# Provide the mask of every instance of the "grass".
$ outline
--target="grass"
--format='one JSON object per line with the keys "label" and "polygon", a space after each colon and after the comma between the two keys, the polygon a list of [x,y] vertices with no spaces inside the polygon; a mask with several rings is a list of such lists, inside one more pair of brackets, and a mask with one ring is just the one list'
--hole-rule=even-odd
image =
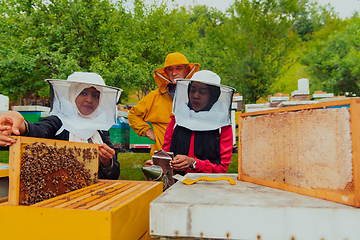
{"label": "grass", "polygon": [[[133,180],[142,181],[146,180],[141,170],[141,167],[144,166],[146,160],[151,159],[150,153],[118,153],[118,160],[120,164],[121,171],[119,179],[124,180]],[[238,168],[238,154],[232,154],[232,160],[230,164],[228,169],[228,173],[237,173],[238,171],[237,166]],[[8,163],[9,155],[8,151],[0,151],[0,163]]]}
{"label": "grass", "polygon": [[120,163],[120,170],[121,170],[119,179],[124,180],[137,180],[142,181],[146,180],[141,170],[147,160],[151,159],[151,154],[149,153],[119,153],[118,156],[118,160]]}
{"label": "grass", "polygon": [[[141,167],[145,165],[145,161],[151,159],[151,157],[150,153],[119,153],[118,158],[121,167],[121,171],[119,179],[124,180],[146,180],[141,170]],[[231,162],[228,169],[228,173],[237,173],[238,171],[238,154],[234,154],[233,153]]]}
{"label": "grass", "polygon": [[0,151],[0,163],[8,163],[9,157],[9,152],[5,150],[4,151]]}

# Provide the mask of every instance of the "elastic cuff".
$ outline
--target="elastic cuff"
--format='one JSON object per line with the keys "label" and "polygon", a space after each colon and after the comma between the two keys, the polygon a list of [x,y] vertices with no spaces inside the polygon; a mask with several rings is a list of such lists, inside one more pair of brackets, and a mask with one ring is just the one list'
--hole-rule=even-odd
{"label": "elastic cuff", "polygon": [[23,136],[28,136],[29,132],[29,125],[27,121],[25,120],[24,120],[26,131],[25,135]]}
{"label": "elastic cuff", "polygon": [[101,166],[102,168],[104,173],[107,175],[109,175],[110,174],[113,167],[113,160],[111,160],[111,166],[107,168],[105,168],[101,162],[100,160]]}
{"label": "elastic cuff", "polygon": [[146,134],[149,129],[151,129],[150,125],[148,129],[147,127],[146,130],[142,130],[142,131],[138,133],[140,133],[139,136],[142,137],[147,137]]}

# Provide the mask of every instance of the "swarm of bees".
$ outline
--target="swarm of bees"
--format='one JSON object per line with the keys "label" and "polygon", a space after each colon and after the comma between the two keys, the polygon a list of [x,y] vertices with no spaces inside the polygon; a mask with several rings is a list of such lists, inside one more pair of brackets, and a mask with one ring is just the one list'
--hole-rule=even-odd
{"label": "swarm of bees", "polygon": [[[90,170],[85,168],[85,161],[98,157],[98,153],[96,148],[87,148],[67,147],[66,146],[60,147],[48,145],[44,143],[35,142],[31,144],[22,144],[22,151],[20,171],[20,184],[19,205],[29,205],[75,190],[88,186],[93,182],[93,183],[97,182],[96,174],[92,177],[90,173]],[[82,158],[82,161],[77,160]]]}

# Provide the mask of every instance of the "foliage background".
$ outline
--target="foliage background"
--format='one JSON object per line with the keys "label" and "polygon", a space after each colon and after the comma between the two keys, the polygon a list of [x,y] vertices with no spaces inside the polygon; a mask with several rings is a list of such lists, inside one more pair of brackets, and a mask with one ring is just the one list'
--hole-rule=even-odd
{"label": "foliage background", "polygon": [[134,92],[138,100],[156,87],[151,71],[163,65],[166,55],[171,52],[181,52],[192,62],[201,63],[201,69],[209,69],[219,74],[222,79],[222,83],[234,87],[243,97],[245,103],[254,103],[260,98],[277,92],[290,93],[297,89],[297,80],[304,77],[309,78],[311,91],[320,90],[342,94],[346,92],[359,94],[359,57],[359,18],[356,12],[352,18],[341,20],[331,6],[322,6],[307,0],[234,0],[225,13],[203,5],[180,7],[173,1],[154,0],[151,5],[141,0],[135,0],[132,8],[126,7],[127,1],[93,0],[0,0],[0,93],[9,96],[13,104],[21,104],[22,99],[30,97],[43,98],[48,96],[49,89],[44,79],[53,78],[64,79],[75,71],[89,71],[99,73],[108,85],[119,87],[125,90],[121,97],[122,104],[129,101]]}

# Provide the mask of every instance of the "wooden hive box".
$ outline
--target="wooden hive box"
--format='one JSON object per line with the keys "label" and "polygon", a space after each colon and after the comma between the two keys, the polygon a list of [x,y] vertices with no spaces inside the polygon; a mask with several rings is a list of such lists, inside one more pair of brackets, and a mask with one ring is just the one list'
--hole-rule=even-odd
{"label": "wooden hive box", "polygon": [[249,182],[293,192],[358,207],[360,206],[360,98],[354,98],[341,100],[255,112],[240,114],[239,123],[238,179]]}
{"label": "wooden hive box", "polygon": [[9,202],[12,205],[30,205],[40,201],[54,197],[70,191],[76,190],[94,183],[97,181],[98,163],[98,146],[95,144],[74,142],[58,140],[28,137],[14,137],[18,141],[9,148]]}
{"label": "wooden hive box", "polygon": [[98,183],[28,206],[13,206],[6,202],[0,203],[0,225],[2,230],[0,233],[0,239],[60,239],[114,240],[119,239],[129,240],[136,239],[150,239],[149,230],[149,213],[150,203],[162,193],[162,183],[158,182],[109,180],[99,180]]}
{"label": "wooden hive box", "polygon": [[2,197],[6,197],[8,196],[9,180],[8,178],[9,174],[9,164],[1,163],[0,164],[0,201]]}
{"label": "wooden hive box", "polygon": [[0,164],[0,178],[4,177],[8,177],[9,175],[9,164],[1,163]]}

